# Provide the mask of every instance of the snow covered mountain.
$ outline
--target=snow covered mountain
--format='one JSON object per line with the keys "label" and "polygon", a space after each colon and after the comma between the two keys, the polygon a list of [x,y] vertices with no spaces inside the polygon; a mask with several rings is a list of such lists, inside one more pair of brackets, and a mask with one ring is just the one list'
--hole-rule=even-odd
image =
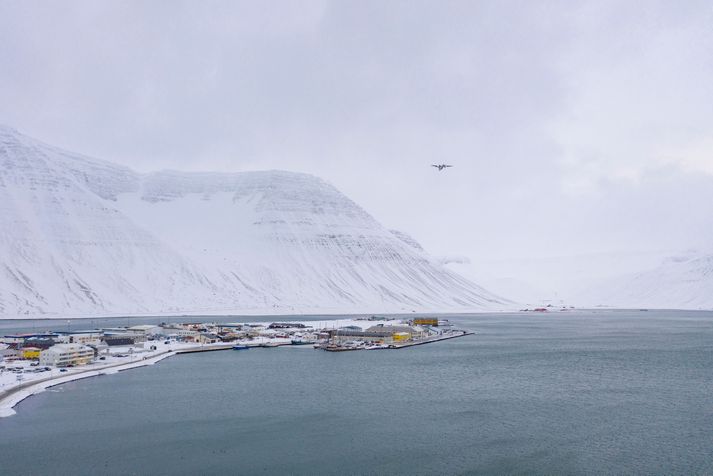
{"label": "snow covered mountain", "polygon": [[506,302],[437,263],[408,235],[387,229],[332,186],[314,176],[278,171],[236,173],[196,173],[162,172],[143,175],[117,165],[60,150],[23,135],[10,128],[0,126],[0,316],[37,315],[55,316],[175,313],[296,312],[374,312],[424,310],[472,310],[504,306]]}
{"label": "snow covered mountain", "polygon": [[588,302],[603,304],[614,307],[633,308],[706,309],[713,309],[713,255],[698,253],[686,253],[677,256],[669,257],[657,267],[603,283],[588,291]]}

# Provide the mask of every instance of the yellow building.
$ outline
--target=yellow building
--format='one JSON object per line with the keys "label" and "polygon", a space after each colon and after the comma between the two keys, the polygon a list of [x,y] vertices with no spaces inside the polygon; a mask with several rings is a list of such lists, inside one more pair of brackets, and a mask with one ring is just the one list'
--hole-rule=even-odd
{"label": "yellow building", "polygon": [[40,349],[36,347],[24,347],[22,350],[22,358],[28,360],[35,360],[39,359],[40,355],[41,349]]}
{"label": "yellow building", "polygon": [[415,318],[413,321],[415,326],[416,325],[423,325],[434,326],[438,326],[438,319],[436,318]]}
{"label": "yellow building", "polygon": [[393,334],[393,342],[403,342],[407,341],[411,338],[411,334],[410,334],[406,332],[397,332]]}

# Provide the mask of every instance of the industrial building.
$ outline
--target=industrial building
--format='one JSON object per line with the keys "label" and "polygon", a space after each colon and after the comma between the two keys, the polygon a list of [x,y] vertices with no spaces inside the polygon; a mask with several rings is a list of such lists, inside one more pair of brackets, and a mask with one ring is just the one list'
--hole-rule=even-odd
{"label": "industrial building", "polygon": [[162,334],[163,330],[160,326],[156,325],[138,325],[127,328],[129,329],[126,330],[130,333],[143,335],[148,336],[157,335]]}
{"label": "industrial building", "polygon": [[418,337],[422,336],[424,330],[420,328],[415,328],[410,326],[398,325],[387,325],[379,324],[366,329],[366,332],[389,332],[393,335],[399,333],[404,333],[409,335],[409,338]]}
{"label": "industrial building", "polygon": [[352,341],[364,341],[385,343],[387,344],[392,342],[393,338],[393,333],[386,331],[376,331],[372,332],[366,331],[360,331],[348,329],[342,329],[331,332],[331,342],[338,343]]}
{"label": "industrial building", "polygon": [[110,347],[121,346],[129,346],[134,345],[136,341],[135,336],[119,335],[112,335],[104,337],[104,344]]}
{"label": "industrial building", "polygon": [[403,343],[412,340],[413,338],[422,336],[423,331],[409,326],[393,326],[380,324],[370,327],[364,331],[359,328],[354,326],[348,326],[332,332],[332,341],[337,343],[348,341],[362,341],[377,342],[386,344],[397,343]]}
{"label": "industrial building", "polygon": [[58,332],[58,336],[54,339],[62,343],[71,344],[83,344],[87,345],[100,343],[103,336],[103,332],[95,330],[89,330],[87,331]]}
{"label": "industrial building", "polygon": [[437,327],[439,325],[439,321],[438,318],[414,318],[413,320],[413,324],[416,325],[424,325]]}

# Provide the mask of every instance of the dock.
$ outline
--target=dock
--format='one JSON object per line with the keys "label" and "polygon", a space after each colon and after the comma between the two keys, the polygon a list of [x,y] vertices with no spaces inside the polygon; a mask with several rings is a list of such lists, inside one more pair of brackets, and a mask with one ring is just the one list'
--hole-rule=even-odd
{"label": "dock", "polygon": [[340,352],[364,350],[394,350],[437,342],[457,338],[463,337],[476,334],[474,332],[464,331],[455,331],[446,335],[438,336],[406,342],[398,344],[391,344],[383,346],[371,348],[344,346],[336,344],[326,345],[319,347],[321,349],[330,352]]}
{"label": "dock", "polygon": [[213,345],[215,344],[204,346],[187,348],[181,349],[177,349],[173,351],[176,354],[187,354],[192,353],[207,352],[224,350],[228,350],[232,349],[235,344],[231,343],[232,344],[218,345]]}
{"label": "dock", "polygon": [[463,337],[476,334],[474,333],[476,332],[462,331],[462,333],[457,335],[453,335],[441,336],[422,340],[404,343],[405,344],[392,344],[388,347],[391,349],[398,349],[437,342],[451,339]]}

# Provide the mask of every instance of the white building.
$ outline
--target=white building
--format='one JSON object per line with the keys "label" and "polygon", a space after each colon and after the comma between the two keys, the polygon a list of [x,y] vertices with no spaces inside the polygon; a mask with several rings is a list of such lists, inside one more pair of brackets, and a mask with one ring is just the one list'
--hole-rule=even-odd
{"label": "white building", "polygon": [[77,344],[56,344],[40,353],[40,365],[45,366],[65,367],[71,365],[83,365],[91,362],[94,357],[94,349],[85,345]]}
{"label": "white building", "polygon": [[60,335],[56,340],[61,343],[72,344],[78,344],[93,345],[98,344],[101,340],[104,335],[100,332],[74,332]]}
{"label": "white building", "polygon": [[200,332],[193,330],[180,327],[166,327],[162,329],[162,334],[175,337],[188,338],[194,340],[199,338]]}

